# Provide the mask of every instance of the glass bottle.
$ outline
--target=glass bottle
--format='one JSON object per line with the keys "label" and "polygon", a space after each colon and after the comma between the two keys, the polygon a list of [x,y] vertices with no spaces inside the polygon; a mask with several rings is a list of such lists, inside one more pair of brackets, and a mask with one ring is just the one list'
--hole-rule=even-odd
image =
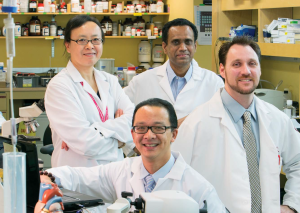
{"label": "glass bottle", "polygon": [[290,118],[295,118],[296,116],[296,111],[295,107],[292,106],[293,101],[291,100],[287,100],[287,104],[286,108],[285,106],[283,110],[286,115]]}
{"label": "glass bottle", "polygon": [[106,29],[105,36],[112,36],[112,20],[108,17],[110,16],[104,16],[103,20],[102,18],[101,24],[104,24]]}
{"label": "glass bottle", "polygon": [[37,12],[37,1],[35,0],[30,0],[29,7],[29,12]]}
{"label": "glass bottle", "polygon": [[29,23],[30,27],[29,30],[30,28],[30,36],[40,36],[41,34],[41,23],[37,16],[32,16],[32,17]]}
{"label": "glass bottle", "polygon": [[46,20],[43,24],[42,33],[43,36],[49,36],[50,35],[49,26],[48,22]]}

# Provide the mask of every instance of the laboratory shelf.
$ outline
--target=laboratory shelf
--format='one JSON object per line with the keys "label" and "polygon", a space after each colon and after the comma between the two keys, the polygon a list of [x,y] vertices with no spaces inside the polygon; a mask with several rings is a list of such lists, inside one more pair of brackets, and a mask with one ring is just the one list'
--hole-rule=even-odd
{"label": "laboratory shelf", "polygon": [[280,0],[272,0],[271,4],[270,1],[271,0],[262,0],[246,1],[226,0],[222,0],[221,9],[223,11],[245,10],[254,9],[263,9],[280,8],[299,7],[299,0],[290,0],[286,1]]}
{"label": "laboratory shelf", "polygon": [[[150,38],[149,38],[146,36],[105,36],[105,39],[151,39],[160,39],[161,37],[162,36],[158,36],[154,38],[153,36]],[[19,39],[43,39],[47,40],[58,39],[62,39],[63,41],[64,37],[62,36],[19,36],[14,38]],[[0,36],[0,39],[4,39],[7,37],[3,36]]]}
{"label": "laboratory shelf", "polygon": [[290,44],[272,43],[268,43],[258,42],[259,47],[260,46],[262,56],[263,55],[270,56],[285,57],[300,58],[300,44]]}
{"label": "laboratory shelf", "polygon": [[[13,17],[15,15],[78,15],[82,14],[95,15],[112,16],[148,16],[146,15],[153,16],[161,16],[168,15],[171,13],[71,13],[73,12],[69,13],[47,13],[45,12],[41,13],[37,12],[33,13],[34,12],[30,13],[29,12],[27,13],[13,13]],[[7,15],[7,13],[0,13],[0,15]]]}

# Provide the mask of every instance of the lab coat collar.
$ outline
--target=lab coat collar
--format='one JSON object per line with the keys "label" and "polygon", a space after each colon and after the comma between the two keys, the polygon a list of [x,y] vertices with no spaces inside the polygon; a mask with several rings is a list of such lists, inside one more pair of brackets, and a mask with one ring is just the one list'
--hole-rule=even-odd
{"label": "lab coat collar", "polygon": [[[94,68],[94,72],[95,78],[97,84],[98,90],[100,94],[101,100],[99,98],[96,93],[80,74],[80,73],[75,67],[71,61],[69,61],[67,65],[67,71],[75,83],[80,83],[80,86],[82,86],[84,90],[93,96],[95,100],[98,100],[99,106],[101,109],[104,115],[105,115],[105,111],[107,104],[108,100],[109,86],[106,76],[99,71]],[[81,81],[82,83],[84,85],[81,85]]]}
{"label": "lab coat collar", "polygon": [[243,144],[236,130],[236,129],[224,107],[221,97],[221,93],[224,88],[220,88],[214,95],[210,101],[208,102],[209,106],[209,116],[214,117],[221,118],[221,124],[227,128],[228,130],[235,138],[241,149],[242,148],[244,150]]}
{"label": "lab coat collar", "polygon": [[[154,189],[154,190],[159,188],[167,179],[181,180],[183,176],[185,169],[187,165],[179,152],[172,151],[172,155],[174,156],[175,160],[175,161],[174,165],[168,174],[163,178],[159,178],[159,179]],[[142,181],[140,178],[141,174],[142,158],[140,157],[136,157],[138,158],[135,158],[131,166],[132,177],[129,181],[130,184],[135,194],[135,193],[139,194],[145,192],[144,186]]]}
{"label": "lab coat collar", "polygon": [[[156,75],[158,76],[159,82],[160,85],[169,97],[173,105],[175,102],[175,101],[171,88],[168,78],[167,71],[167,66],[169,62],[169,60],[167,60],[163,65],[157,68]],[[191,79],[188,81],[186,85],[180,93],[186,92],[191,89],[194,88],[195,84],[195,80],[196,81],[202,80],[204,73],[201,67],[200,68],[198,64],[193,58],[192,63],[193,71]]]}

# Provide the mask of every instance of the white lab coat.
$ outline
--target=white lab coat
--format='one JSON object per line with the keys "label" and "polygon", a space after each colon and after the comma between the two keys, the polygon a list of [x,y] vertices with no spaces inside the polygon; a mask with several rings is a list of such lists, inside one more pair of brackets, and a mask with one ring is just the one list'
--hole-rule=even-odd
{"label": "white lab coat", "polygon": [[[186,162],[207,179],[215,187],[220,198],[231,213],[251,213],[251,196],[246,155],[242,142],[228,114],[225,110],[220,95],[220,91],[218,91],[211,100],[195,109],[187,118],[179,129],[178,136],[172,146],[172,150],[180,150]],[[255,97],[258,118],[260,135],[260,157],[259,168],[262,198],[262,212],[267,213],[280,213],[280,181],[279,177],[282,164],[284,172],[286,172],[288,180],[285,186],[286,193],[283,204],[293,206],[299,213],[300,209],[300,137],[299,133],[295,131],[289,118],[282,112],[273,106]]]}
{"label": "white lab coat", "polygon": [[[60,167],[47,170],[55,175],[53,176],[60,178],[61,184],[64,188],[90,195],[103,199],[105,203],[114,203],[119,198],[121,198],[121,192],[125,191],[133,193],[132,201],[139,197],[140,194],[145,192],[143,182],[140,176],[142,161],[141,157],[136,157],[132,158],[126,158],[121,162],[115,162],[110,164],[97,166],[90,168],[84,168]],[[212,204],[212,209],[210,209],[210,213],[221,213],[226,211],[223,204],[220,200],[213,186],[198,173],[196,171],[186,164],[181,155],[177,152],[171,152],[176,160],[174,165],[170,172],[165,177],[159,179],[153,191],[166,190],[174,190],[183,191],[197,202],[199,203],[199,208],[203,207],[203,201],[205,200],[210,204]]]}
{"label": "white lab coat", "polygon": [[147,71],[140,74],[134,77],[126,88],[124,88],[125,92],[133,103],[136,105],[141,102],[150,98],[160,98],[168,101],[174,106],[178,119],[182,118],[186,116],[192,112],[196,107],[210,100],[214,93],[220,88],[224,86],[222,79],[213,72],[199,67],[198,63],[193,59],[192,61],[193,69],[193,73],[191,78],[184,87],[178,95],[175,102],[172,91],[169,83],[167,74],[166,69],[168,61],[161,66]]}
{"label": "white lab coat", "polygon": [[[47,115],[49,119],[52,132],[52,138],[54,147],[54,151],[52,155],[52,167],[62,166],[64,165],[89,167],[116,161],[123,159],[122,149],[118,149],[118,140],[125,143],[132,142],[131,129],[131,125],[134,106],[121,88],[116,77],[105,72],[94,69],[94,74],[100,95],[101,100],[87,82],[82,77],[70,60],[67,67],[63,70],[51,80],[47,88],[45,96],[45,104]],[[106,106],[108,107],[108,120],[103,123],[100,118],[99,113],[95,105],[88,92],[92,95],[105,116]],[[115,111],[120,108],[124,113],[121,117],[114,119]],[[62,141],[66,142],[70,149],[67,151],[61,148]],[[79,83],[83,81],[83,86]]]}

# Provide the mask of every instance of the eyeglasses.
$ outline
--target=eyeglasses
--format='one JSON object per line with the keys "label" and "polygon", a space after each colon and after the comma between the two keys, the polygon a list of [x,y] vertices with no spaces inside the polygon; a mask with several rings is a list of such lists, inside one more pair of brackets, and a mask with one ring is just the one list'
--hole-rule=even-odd
{"label": "eyeglasses", "polygon": [[138,134],[143,134],[147,133],[150,128],[152,132],[156,134],[161,134],[165,133],[167,129],[173,128],[177,128],[176,127],[168,126],[133,126],[133,131]]}
{"label": "eyeglasses", "polygon": [[89,42],[90,42],[94,45],[101,45],[99,44],[103,43],[103,39],[97,38],[95,38],[91,40],[84,39],[80,39],[76,40],[70,39],[70,40],[75,42],[80,45],[87,45],[88,43]]}

